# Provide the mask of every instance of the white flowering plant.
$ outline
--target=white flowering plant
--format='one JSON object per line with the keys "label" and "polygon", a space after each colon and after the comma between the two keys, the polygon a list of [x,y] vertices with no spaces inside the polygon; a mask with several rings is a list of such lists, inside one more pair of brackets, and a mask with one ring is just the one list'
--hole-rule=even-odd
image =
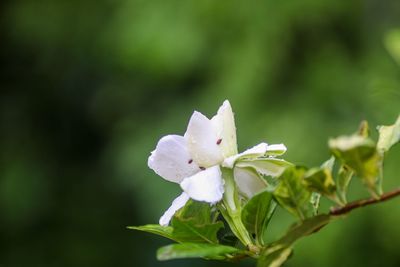
{"label": "white flowering plant", "polygon": [[[379,137],[376,143],[370,138],[368,124],[363,121],[355,134],[328,140],[332,157],[320,166],[311,168],[296,165],[281,158],[288,148],[283,144],[273,144],[261,143],[239,154],[237,147],[235,120],[229,101],[225,101],[219,109],[216,115],[209,119],[196,110],[191,117],[184,135],[169,135],[162,137],[148,159],[148,167],[165,180],[179,184],[182,192],[160,218],[159,223],[127,228],[160,235],[177,243],[158,249],[157,256],[158,260],[166,260],[198,257],[211,260],[236,261],[249,257],[256,259],[259,267],[280,266],[286,262],[292,253],[294,243],[299,239],[316,232],[335,219],[344,217],[354,209],[387,200],[400,195],[400,188],[386,193],[382,193],[383,161],[390,148],[400,141],[400,115],[394,125],[378,127]],[[296,218],[297,222],[277,241],[266,243],[268,225],[278,206],[286,210]],[[354,175],[362,180],[372,197],[347,203],[347,188]],[[319,212],[319,202],[322,195],[334,203],[328,212]]]}

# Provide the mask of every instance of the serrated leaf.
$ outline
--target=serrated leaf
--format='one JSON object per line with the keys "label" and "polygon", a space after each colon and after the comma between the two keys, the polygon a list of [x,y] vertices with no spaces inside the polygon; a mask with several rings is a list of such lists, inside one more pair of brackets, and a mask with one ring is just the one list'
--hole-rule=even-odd
{"label": "serrated leaf", "polygon": [[378,152],[375,144],[371,139],[363,137],[359,135],[354,135],[350,136],[343,136],[329,140],[329,145],[332,152],[343,164],[351,168],[357,176],[361,178],[364,183],[376,198],[380,190],[378,187],[379,179],[380,179],[379,174],[381,166],[381,156]]}
{"label": "serrated leaf", "polygon": [[353,175],[353,171],[346,166],[347,165],[342,165],[339,170],[338,172],[337,185],[337,190],[339,197],[343,203],[347,203],[346,195],[347,193],[347,189]]}
{"label": "serrated leaf", "polygon": [[276,250],[269,254],[260,256],[257,263],[257,267],[279,267],[286,262],[292,253],[292,248],[290,247],[283,247],[283,248]]}
{"label": "serrated leaf", "polygon": [[199,224],[194,218],[188,219],[183,219],[179,217],[173,217],[172,222],[173,231],[172,233],[174,238],[182,242],[205,243],[218,243],[217,233],[223,226],[222,222],[211,223],[205,224]]}
{"label": "serrated leaf", "polygon": [[181,244],[174,244],[162,247],[157,251],[157,259],[161,261],[169,260],[173,259],[194,258],[201,258],[222,260],[226,258],[228,254],[237,253],[241,251],[238,249],[230,246],[211,244],[187,243]]}
{"label": "serrated leaf", "polygon": [[243,223],[250,234],[254,234],[258,244],[263,244],[264,242],[263,240],[264,232],[269,222],[274,210],[276,206],[273,202],[272,197],[272,193],[265,191],[255,195],[247,202],[242,211],[241,218]]}
{"label": "serrated leaf", "polygon": [[147,224],[149,225],[137,226],[129,226],[127,227],[128,229],[137,230],[154,234],[165,237],[172,240],[179,242],[179,240],[174,237],[173,234],[173,228],[169,226],[161,226],[157,224]]}
{"label": "serrated leaf", "polygon": [[244,168],[249,167],[254,169],[259,173],[262,175],[275,177],[280,176],[287,167],[293,166],[293,164],[282,159],[266,157],[259,157],[257,158],[247,159],[243,159],[237,162],[236,165],[238,167],[242,167]]}
{"label": "serrated leaf", "polygon": [[399,142],[400,142],[400,116],[399,116],[396,121],[393,125],[385,126],[380,126],[377,128],[379,132],[379,137],[377,145],[377,149],[380,151],[386,152],[393,146]]}
{"label": "serrated leaf", "polygon": [[304,220],[312,208],[309,201],[310,200],[311,192],[304,186],[303,181],[304,175],[307,169],[300,167],[291,167],[286,169],[280,177],[280,182],[273,194],[275,198],[281,206],[287,210],[294,215],[298,217],[302,220]]}

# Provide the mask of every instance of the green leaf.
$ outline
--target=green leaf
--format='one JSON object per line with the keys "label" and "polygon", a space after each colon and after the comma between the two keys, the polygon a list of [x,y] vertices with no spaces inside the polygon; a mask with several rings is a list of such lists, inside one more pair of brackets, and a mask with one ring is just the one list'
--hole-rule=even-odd
{"label": "green leaf", "polygon": [[196,223],[201,224],[208,224],[212,222],[212,216],[211,207],[209,203],[197,201],[190,199],[183,208],[182,208],[175,213],[174,217],[177,217],[181,219],[192,219],[196,221]]}
{"label": "green leaf", "polygon": [[317,192],[335,201],[336,195],[336,186],[332,174],[332,168],[328,166],[326,167],[312,168],[305,173],[304,184],[312,191]]}
{"label": "green leaf", "polygon": [[308,235],[315,233],[330,222],[339,217],[340,216],[333,216],[325,214],[321,214],[307,219],[301,222],[294,224],[284,236],[276,242],[275,241],[269,249],[268,247],[268,251],[274,250],[274,248],[285,247],[290,247],[299,239]]}
{"label": "green leaf", "polygon": [[312,208],[309,201],[310,200],[311,192],[305,187],[303,183],[303,179],[306,169],[302,167],[291,167],[286,169],[280,177],[280,182],[273,194],[278,203],[284,208],[294,215],[298,217],[302,220],[304,220]]}
{"label": "green leaf", "polygon": [[223,226],[223,224],[220,220],[220,222],[204,224],[200,224],[193,218],[187,219],[183,219],[179,217],[174,217],[172,220],[173,233],[172,231],[173,236],[176,240],[180,240],[182,242],[214,243],[218,243],[217,233]]}
{"label": "green leaf", "polygon": [[239,160],[236,164],[237,167],[241,167],[244,168],[249,167],[254,169],[259,173],[262,175],[276,177],[280,176],[287,167],[293,166],[293,164],[282,159],[266,157],[260,157],[256,158],[246,159]]}
{"label": "green leaf", "polygon": [[329,145],[332,152],[337,158],[341,160],[342,164],[346,165],[352,169],[358,177],[360,177],[369,189],[373,196],[377,198],[380,193],[380,189],[377,185],[379,184],[380,176],[379,177],[381,166],[381,156],[378,152],[375,144],[371,139],[363,137],[359,135],[354,135],[350,136],[343,136],[329,140]]}
{"label": "green leaf", "polygon": [[171,223],[172,227],[170,226],[151,225],[137,226],[139,227],[131,226],[127,228],[156,234],[168,238],[177,242],[183,242],[218,243],[217,233],[223,226],[222,222],[213,223],[211,217],[212,215],[210,205],[206,203],[191,200],[173,216]]}
{"label": "green leaf", "polygon": [[369,137],[369,131],[370,133],[368,122],[364,120],[364,121],[361,122],[358,130],[357,134],[365,138]]}
{"label": "green leaf", "polygon": [[398,29],[393,29],[388,32],[385,37],[384,41],[386,48],[395,61],[400,65],[400,29],[396,28]]}
{"label": "green leaf", "polygon": [[173,234],[173,228],[169,226],[161,226],[157,224],[147,224],[149,225],[137,226],[129,226],[127,227],[128,229],[137,230],[154,234],[162,236],[178,242],[180,241],[174,237]]}
{"label": "green leaf", "polygon": [[331,173],[332,171],[335,163],[335,159],[332,155],[331,158],[323,163],[321,166],[321,168],[323,168],[328,169]]}
{"label": "green leaf", "polygon": [[247,202],[242,211],[241,218],[246,228],[250,234],[255,234],[255,238],[258,244],[264,245],[263,237],[265,230],[270,220],[276,205],[272,199],[272,192],[264,191],[259,193],[254,196]]}
{"label": "green leaf", "polygon": [[261,251],[261,256],[259,262],[257,266],[264,267],[280,266],[287,260],[291,253],[294,243],[301,238],[307,236],[316,232],[329,223],[334,220],[342,216],[335,216],[324,214],[312,217],[300,222],[296,223],[290,227],[289,231],[279,240],[270,244]]}
{"label": "green leaf", "polygon": [[378,142],[377,145],[377,149],[380,151],[386,152],[393,146],[397,143],[400,142],[400,116],[399,116],[396,121],[393,125],[385,126],[378,126],[379,136]]}
{"label": "green leaf", "polygon": [[282,264],[286,262],[292,253],[292,248],[290,247],[284,247],[265,255],[261,255],[257,263],[257,267],[277,267],[282,266]]}
{"label": "green leaf", "polygon": [[347,193],[347,189],[353,175],[354,174],[352,170],[350,169],[345,165],[341,165],[341,166],[338,172],[337,185],[337,190],[339,197],[343,203],[347,203],[346,195]]}
{"label": "green leaf", "polygon": [[230,254],[234,253],[238,253],[241,251],[238,249],[230,246],[211,244],[185,243],[181,244],[174,244],[162,247],[157,251],[157,259],[161,261],[169,260],[173,259],[192,258],[196,258],[201,257],[201,258],[222,260],[226,258]]}

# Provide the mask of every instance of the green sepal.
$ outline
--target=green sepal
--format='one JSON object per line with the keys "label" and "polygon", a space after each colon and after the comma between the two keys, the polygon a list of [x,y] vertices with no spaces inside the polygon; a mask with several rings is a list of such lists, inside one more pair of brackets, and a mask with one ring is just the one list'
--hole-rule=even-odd
{"label": "green sepal", "polygon": [[264,238],[264,233],[276,207],[276,204],[273,199],[272,193],[267,191],[262,192],[257,194],[250,199],[242,209],[241,218],[245,227],[250,234],[253,234],[258,245],[263,245],[264,243],[263,236]]}
{"label": "green sepal", "polygon": [[162,247],[158,249],[157,254],[157,259],[161,261],[176,259],[191,258],[201,258],[219,260],[229,259],[233,254],[239,253],[242,251],[237,248],[229,246],[213,244],[195,243],[183,243],[181,244],[173,244]]}
{"label": "green sepal", "polygon": [[287,168],[284,172],[279,178],[280,182],[273,193],[274,197],[281,206],[288,211],[302,220],[304,220],[309,214],[312,209],[310,202],[311,193],[304,185],[303,181],[306,170],[304,167],[295,166]]}

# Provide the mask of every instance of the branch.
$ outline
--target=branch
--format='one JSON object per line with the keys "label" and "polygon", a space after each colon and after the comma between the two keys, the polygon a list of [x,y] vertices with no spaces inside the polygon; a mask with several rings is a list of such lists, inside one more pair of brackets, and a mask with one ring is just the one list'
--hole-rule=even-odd
{"label": "branch", "polygon": [[378,198],[371,198],[359,200],[352,202],[349,203],[342,207],[335,207],[331,208],[329,215],[341,215],[346,214],[354,209],[386,201],[397,196],[400,196],[400,188],[398,188],[394,190],[383,194]]}

